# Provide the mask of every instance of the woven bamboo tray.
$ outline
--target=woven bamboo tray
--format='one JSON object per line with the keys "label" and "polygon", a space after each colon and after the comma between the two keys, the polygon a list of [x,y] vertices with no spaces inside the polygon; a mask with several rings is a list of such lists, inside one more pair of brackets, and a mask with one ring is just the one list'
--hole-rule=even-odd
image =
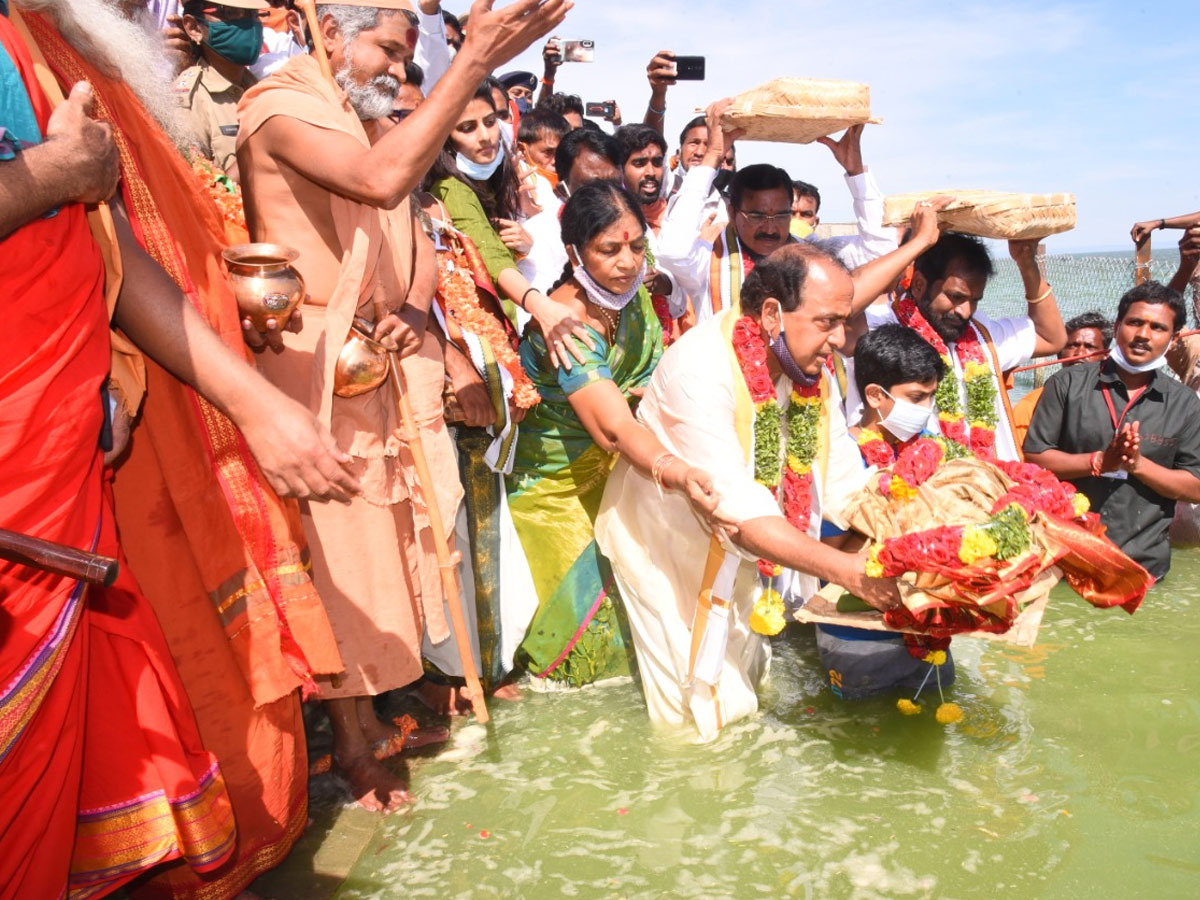
{"label": "woven bamboo tray", "polygon": [[744,140],[796,143],[809,143],[857,124],[880,122],[870,116],[870,88],[864,84],[844,81],[798,78],[779,78],[737,95],[722,121],[726,129],[745,129]]}
{"label": "woven bamboo tray", "polygon": [[1076,226],[1076,208],[1074,195],[1069,193],[1047,194],[1033,194],[972,190],[947,190],[894,195],[885,198],[884,226],[899,226],[908,224],[917,203],[938,196],[948,196],[954,198],[947,208],[938,213],[939,223],[947,230],[989,238],[1009,240],[1042,238],[1070,230]]}

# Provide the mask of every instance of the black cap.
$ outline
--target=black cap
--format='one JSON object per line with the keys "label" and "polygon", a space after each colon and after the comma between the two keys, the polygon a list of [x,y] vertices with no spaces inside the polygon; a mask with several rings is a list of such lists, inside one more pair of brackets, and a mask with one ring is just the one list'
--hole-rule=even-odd
{"label": "black cap", "polygon": [[515,86],[519,86],[524,87],[532,91],[536,89],[538,83],[538,79],[533,73],[525,71],[512,71],[500,75],[497,79],[504,88],[508,90]]}

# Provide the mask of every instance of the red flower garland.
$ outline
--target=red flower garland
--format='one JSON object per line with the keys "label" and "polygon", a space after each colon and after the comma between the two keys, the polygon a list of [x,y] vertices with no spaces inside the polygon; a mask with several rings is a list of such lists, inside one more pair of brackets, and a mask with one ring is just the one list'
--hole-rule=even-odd
{"label": "red flower garland", "polygon": [[965,414],[958,393],[958,380],[954,375],[950,350],[944,341],[923,316],[911,296],[906,296],[894,303],[893,308],[899,322],[915,331],[940,354],[948,369],[936,398],[939,414],[939,424],[944,436],[969,449],[978,458],[992,460],[995,455],[995,409],[971,409],[971,384],[976,378],[993,377],[982,344],[974,327],[970,324],[956,343],[955,352],[961,365],[968,387],[968,402]]}
{"label": "red flower garland", "polygon": [[[791,451],[791,438],[784,440],[787,459],[778,482],[759,471],[759,459],[772,452],[778,458],[779,448],[755,447],[755,479],[768,487],[774,497],[779,498],[779,483],[782,483],[784,516],[792,526],[805,533],[809,530],[812,513],[812,459],[803,459]],[[756,426],[763,407],[772,406],[779,408],[774,383],[767,366],[767,349],[758,323],[747,315],[735,322],[732,338],[733,349],[756,411]],[[820,397],[820,381],[811,386],[799,386],[793,383],[790,398],[789,423],[796,406]],[[761,558],[758,562],[759,572],[768,577],[778,574],[779,566]],[[799,427],[799,422],[790,427]]]}

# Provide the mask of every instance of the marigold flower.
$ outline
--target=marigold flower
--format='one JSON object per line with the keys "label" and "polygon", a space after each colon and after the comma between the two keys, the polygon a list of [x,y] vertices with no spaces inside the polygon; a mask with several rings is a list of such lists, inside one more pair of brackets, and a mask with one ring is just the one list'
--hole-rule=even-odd
{"label": "marigold flower", "polygon": [[906,482],[903,478],[898,475],[893,475],[889,484],[889,494],[894,498],[902,501],[906,501],[911,499],[917,495],[917,490]]}
{"label": "marigold flower", "polygon": [[969,527],[964,530],[962,542],[958,551],[959,558],[965,565],[971,565],[978,560],[995,556],[998,549],[997,545],[984,529],[977,527]]}
{"label": "marigold flower", "polygon": [[1076,517],[1083,517],[1086,513],[1090,511],[1090,502],[1088,497],[1081,492],[1076,492],[1071,498]]}
{"label": "marigold flower", "polygon": [[941,666],[946,663],[947,657],[945,650],[932,650],[925,654],[923,661],[935,666]]}
{"label": "marigold flower", "polygon": [[786,623],[785,616],[786,610],[782,597],[778,591],[768,587],[760,594],[753,607],[749,620],[749,627],[757,634],[768,636],[774,636],[782,631]]}
{"label": "marigold flower", "polygon": [[869,577],[878,578],[884,576],[884,570],[879,558],[879,554],[883,546],[878,543],[873,543],[869,549],[864,569],[865,574]]}
{"label": "marigold flower", "polygon": [[958,704],[946,702],[939,705],[938,709],[936,710],[935,717],[938,723],[945,725],[956,723],[963,718],[964,712]]}
{"label": "marigold flower", "polygon": [[922,706],[906,698],[900,698],[896,704],[899,711],[906,716],[910,716],[920,714],[922,710]]}

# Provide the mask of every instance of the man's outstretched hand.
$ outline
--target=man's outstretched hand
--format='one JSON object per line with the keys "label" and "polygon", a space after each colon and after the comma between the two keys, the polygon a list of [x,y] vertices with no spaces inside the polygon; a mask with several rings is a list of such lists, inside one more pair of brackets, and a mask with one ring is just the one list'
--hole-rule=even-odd
{"label": "man's outstretched hand", "polygon": [[574,5],[572,0],[518,0],[499,9],[493,9],[496,0],[477,0],[471,7],[468,29],[461,52],[481,58],[489,71],[509,61],[549,33],[563,21],[567,13]]}
{"label": "man's outstretched hand", "polygon": [[359,483],[346,467],[352,458],[338,448],[332,436],[308,409],[295,401],[276,393],[270,410],[264,409],[237,424],[268,483],[280,496],[319,501],[334,500],[345,503],[362,490]]}

